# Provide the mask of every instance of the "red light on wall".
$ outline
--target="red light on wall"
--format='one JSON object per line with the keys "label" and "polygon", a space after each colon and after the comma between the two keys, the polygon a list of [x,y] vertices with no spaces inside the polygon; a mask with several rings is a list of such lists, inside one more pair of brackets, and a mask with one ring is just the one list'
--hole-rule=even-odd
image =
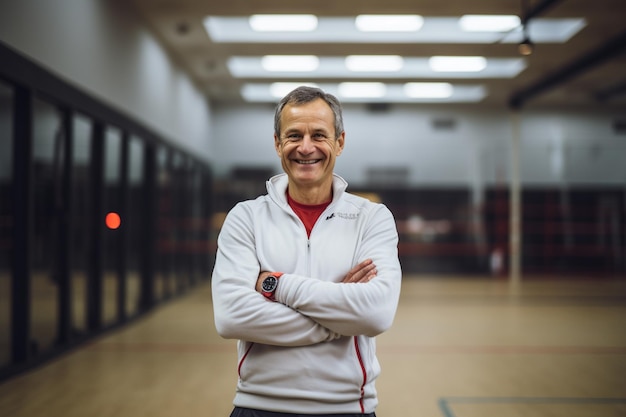
{"label": "red light on wall", "polygon": [[115,229],[119,228],[121,224],[121,220],[119,214],[118,214],[114,212],[110,212],[106,215],[105,220],[105,222],[106,226],[110,229]]}

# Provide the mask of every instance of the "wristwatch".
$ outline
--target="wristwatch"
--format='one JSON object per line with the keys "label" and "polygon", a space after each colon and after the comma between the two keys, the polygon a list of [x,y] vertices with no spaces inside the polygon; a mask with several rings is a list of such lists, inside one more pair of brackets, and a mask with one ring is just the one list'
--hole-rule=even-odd
{"label": "wristwatch", "polygon": [[272,272],[262,281],[261,288],[261,294],[271,301],[275,301],[275,292],[277,288],[279,279],[284,273],[278,272]]}

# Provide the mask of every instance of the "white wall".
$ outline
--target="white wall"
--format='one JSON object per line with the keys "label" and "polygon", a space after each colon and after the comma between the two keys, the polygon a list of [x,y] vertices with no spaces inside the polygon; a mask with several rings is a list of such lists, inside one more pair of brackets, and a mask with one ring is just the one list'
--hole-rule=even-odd
{"label": "white wall", "polygon": [[[336,171],[354,185],[366,185],[368,167],[409,166],[409,185],[467,186],[471,188],[509,181],[513,130],[511,113],[506,110],[478,110],[470,106],[391,106],[390,111],[373,112],[363,105],[345,105],[344,122],[346,133],[346,149],[337,161]],[[623,115],[616,112],[530,110],[521,112],[521,177],[525,185],[590,184],[626,185],[626,137],[615,133],[612,128],[613,121]],[[220,157],[213,162],[217,177],[226,177],[233,166],[273,167],[276,172],[282,171],[273,147],[273,107],[268,105],[250,105],[246,106],[216,106],[214,110],[214,151]],[[435,129],[432,122],[437,119],[452,119],[455,124],[453,129]]]}
{"label": "white wall", "polygon": [[210,160],[211,130],[211,107],[203,95],[174,63],[134,12],[122,1],[100,0],[14,0],[1,2],[0,10],[0,40],[29,57],[65,80],[92,94],[125,113],[177,145],[192,152],[206,160]]}
{"label": "white wall", "polygon": [[560,183],[565,185],[572,184],[606,184],[626,186],[626,135],[614,133],[613,122],[618,119],[624,120],[624,113],[603,111],[584,112],[580,111],[560,112],[534,112],[526,114],[522,130],[523,145],[521,151],[523,181],[528,183],[551,184]]}

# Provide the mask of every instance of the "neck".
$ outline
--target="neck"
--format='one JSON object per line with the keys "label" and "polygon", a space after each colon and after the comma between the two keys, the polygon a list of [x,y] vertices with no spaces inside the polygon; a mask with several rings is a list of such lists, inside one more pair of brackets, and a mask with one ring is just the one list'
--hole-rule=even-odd
{"label": "neck", "polygon": [[332,201],[332,185],[320,187],[298,187],[290,183],[288,189],[289,196],[295,201],[301,204],[312,205],[316,205],[326,203]]}

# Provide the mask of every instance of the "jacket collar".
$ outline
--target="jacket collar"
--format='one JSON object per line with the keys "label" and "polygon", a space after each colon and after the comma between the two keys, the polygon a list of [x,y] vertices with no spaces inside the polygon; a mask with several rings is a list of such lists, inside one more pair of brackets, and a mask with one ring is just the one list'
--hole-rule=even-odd
{"label": "jacket collar", "polygon": [[[287,174],[283,173],[271,177],[266,183],[268,195],[276,202],[280,205],[288,205],[286,194],[288,183],[288,179]],[[343,178],[338,175],[333,173],[333,198],[331,204],[335,202],[340,198],[347,188],[348,184]]]}

